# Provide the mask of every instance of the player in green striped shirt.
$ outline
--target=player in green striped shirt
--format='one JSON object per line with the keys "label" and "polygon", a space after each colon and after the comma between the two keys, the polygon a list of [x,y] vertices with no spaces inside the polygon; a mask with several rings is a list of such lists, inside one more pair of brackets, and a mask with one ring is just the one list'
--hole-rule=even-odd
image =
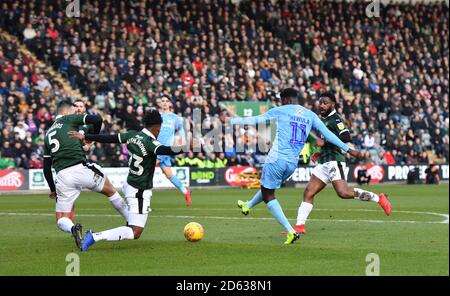
{"label": "player in green striped shirt", "polygon": [[[77,246],[81,247],[82,232],[82,226],[78,223],[75,224],[71,218],[74,203],[84,188],[104,194],[109,200],[115,209],[127,220],[128,216],[128,210],[125,202],[98,165],[86,161],[85,153],[82,148],[82,142],[67,135],[68,131],[78,131],[81,125],[92,124],[95,134],[100,131],[102,123],[102,118],[98,115],[85,115],[74,114],[75,110],[73,104],[67,101],[63,101],[58,104],[57,110],[58,114],[54,122],[45,134],[44,141],[44,175],[51,192],[49,196],[56,199],[56,222],[58,227],[63,231],[72,234],[75,239]],[[56,170],[56,186],[53,178],[52,167]]]}
{"label": "player in green striped shirt", "polygon": [[[378,194],[358,188],[350,188],[347,183],[346,178],[346,171],[348,171],[346,166],[344,152],[336,146],[323,140],[315,142],[321,147],[320,154],[313,155],[313,160],[319,156],[318,163],[312,173],[311,178],[304,192],[303,201],[298,210],[297,222],[294,228],[298,233],[305,233],[305,223],[313,207],[314,197],[331,182],[338,196],[343,199],[353,199],[376,202],[382,207],[386,215],[390,216],[391,206],[386,194]],[[336,101],[334,94],[330,93],[325,93],[320,96],[319,110],[323,122],[331,132],[340,138],[343,142],[347,143],[351,141],[351,137],[349,131],[346,126],[345,122],[335,109]]]}
{"label": "player in green striped shirt", "polygon": [[[77,99],[73,102],[73,106],[75,110],[75,114],[80,115],[86,115],[86,106],[83,100],[79,99]],[[79,127],[79,132],[82,133],[88,133],[86,132],[94,133],[94,128],[93,124],[86,124]],[[82,147],[84,152],[87,153],[90,149],[90,148],[93,143],[91,142],[85,142]],[[71,212],[69,217],[73,222],[75,219],[75,214],[74,216],[75,208],[75,204],[73,204]]]}

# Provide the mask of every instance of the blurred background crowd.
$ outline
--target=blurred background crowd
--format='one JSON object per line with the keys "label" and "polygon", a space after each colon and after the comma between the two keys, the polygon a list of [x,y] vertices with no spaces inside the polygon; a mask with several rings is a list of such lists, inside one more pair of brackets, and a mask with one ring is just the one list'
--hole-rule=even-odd
{"label": "blurred background crowd", "polygon": [[[0,12],[0,83],[0,169],[16,167],[29,168],[42,167],[43,133],[54,121],[56,104],[63,99],[84,99],[88,113],[101,113],[105,120],[103,133],[112,133],[127,129],[138,129],[144,110],[157,106],[162,94],[171,98],[174,112],[184,119],[186,130],[200,129],[204,135],[218,127],[230,113],[221,104],[225,102],[267,102],[279,104],[276,94],[285,87],[293,87],[299,90],[299,98],[306,107],[316,111],[318,106],[317,94],[328,89],[337,94],[339,112],[344,117],[351,132],[354,146],[367,152],[367,161],[378,164],[411,164],[448,161],[449,150],[448,121],[449,64],[448,37],[448,8],[444,3],[412,6],[398,5],[381,6],[380,17],[366,17],[366,2],[302,1],[246,1],[201,0],[157,1],[134,0],[128,1],[81,1],[81,17],[67,17],[65,0],[2,0]],[[221,167],[231,165],[260,165],[264,160],[265,149],[251,149],[245,153],[238,153],[222,139],[223,153],[213,153],[207,144],[199,152],[187,153],[174,159],[174,164],[201,167]],[[105,166],[127,166],[127,157],[121,147],[96,143],[87,156]],[[237,141],[249,146],[258,141],[258,135],[239,127]],[[193,112],[201,114],[203,126],[193,126]],[[308,163],[308,154],[300,160]]]}

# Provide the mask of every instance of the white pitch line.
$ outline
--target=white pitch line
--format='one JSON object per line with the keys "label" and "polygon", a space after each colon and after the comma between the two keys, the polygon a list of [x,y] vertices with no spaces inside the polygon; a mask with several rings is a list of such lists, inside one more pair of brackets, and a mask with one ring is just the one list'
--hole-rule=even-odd
{"label": "white pitch line", "polygon": [[[421,215],[422,214],[438,216],[445,219],[442,221],[414,221],[383,220],[353,220],[331,219],[309,219],[309,221],[325,221],[348,222],[361,222],[378,223],[382,222],[399,223],[421,223],[444,224],[449,224],[449,215],[440,213],[433,212],[413,211],[400,210],[396,210],[392,212],[394,213],[417,214]],[[313,211],[345,212],[378,212],[383,213],[382,209],[335,209],[320,208]],[[190,208],[189,211],[197,210],[220,211],[232,211],[234,212],[239,211],[236,206],[236,209],[225,208]],[[96,216],[113,217],[116,215],[99,214],[101,215],[87,214],[80,214],[80,216],[87,216],[85,217]],[[184,208],[157,208],[157,210],[169,210],[173,211],[178,210],[187,210]],[[83,209],[83,211],[110,211],[110,209]],[[266,218],[255,218],[249,217],[242,218],[236,217],[236,219],[266,219]],[[234,219],[234,217],[217,217],[214,219]],[[160,218],[166,216],[160,215],[151,215],[154,217],[158,217]],[[193,218],[202,217],[209,217],[207,216],[188,216]],[[30,214],[25,213],[25,215],[40,215],[35,213]],[[185,216],[170,216],[170,215],[166,217],[187,217]],[[263,209],[262,208],[258,209],[253,209],[258,211]],[[268,220],[273,218],[267,218]],[[0,216],[2,213],[0,211]],[[17,213],[18,215],[21,213]]]}
{"label": "white pitch line", "polygon": [[[376,223],[403,223],[412,224],[416,223],[435,224],[449,224],[449,215],[431,212],[430,212],[401,211],[407,213],[414,213],[436,215],[441,216],[446,219],[442,221],[436,221],[394,220],[370,220],[362,219],[364,220],[346,219],[309,219],[309,221],[322,222],[336,222],[353,223],[357,222]],[[229,220],[245,220],[249,221],[254,220],[273,220],[273,218],[267,217],[234,217],[212,216],[201,216],[179,215],[151,215],[151,217],[158,218],[194,219],[206,219]],[[4,212],[0,212],[0,216],[54,216],[54,213],[24,213]],[[120,215],[112,214],[77,214],[77,216],[86,217],[120,217]],[[360,210],[365,211],[364,208]],[[369,211],[375,211],[373,210],[366,210]]]}

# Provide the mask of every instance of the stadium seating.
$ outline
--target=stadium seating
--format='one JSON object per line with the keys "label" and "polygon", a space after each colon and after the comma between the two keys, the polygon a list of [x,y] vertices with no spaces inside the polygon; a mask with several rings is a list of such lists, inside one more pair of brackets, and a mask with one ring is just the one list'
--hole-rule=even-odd
{"label": "stadium seating", "polygon": [[[448,161],[448,7],[442,4],[406,6],[392,5],[383,8],[379,19],[365,16],[365,2],[329,1],[237,1],[202,0],[161,1],[86,1],[82,6],[81,18],[67,17],[64,10],[66,2],[62,0],[19,0],[3,2],[0,14],[0,138],[2,145],[0,156],[8,166],[29,167],[32,154],[42,160],[42,135],[53,119],[55,104],[62,99],[84,98],[90,113],[100,112],[106,119],[104,132],[110,133],[134,127],[145,109],[157,106],[159,97],[164,93],[172,98],[174,111],[192,125],[193,110],[200,110],[203,118],[216,118],[223,122],[226,112],[218,103],[230,101],[254,102],[265,101],[277,102],[275,94],[284,87],[296,87],[305,106],[317,111],[317,94],[326,89],[334,91],[339,98],[339,111],[351,127],[355,146],[364,148],[364,138],[370,130],[374,131],[375,144],[371,149],[374,158],[382,151],[391,151],[397,163],[410,163],[425,161],[414,147],[415,139],[424,147],[436,162]],[[125,165],[126,160],[120,150],[109,151],[109,146],[95,145],[88,157],[105,165]],[[237,155],[230,164],[261,164],[260,151],[254,151],[251,156]],[[21,144],[13,146],[15,158],[8,157],[11,147],[5,147],[6,142]],[[409,129],[414,133],[414,139],[407,138]],[[396,131],[390,140],[388,130]]]}

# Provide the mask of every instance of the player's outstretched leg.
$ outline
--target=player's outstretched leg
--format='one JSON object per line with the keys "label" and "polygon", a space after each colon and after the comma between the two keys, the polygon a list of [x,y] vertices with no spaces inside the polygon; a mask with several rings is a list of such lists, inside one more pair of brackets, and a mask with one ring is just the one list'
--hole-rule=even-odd
{"label": "player's outstretched leg", "polygon": [[245,215],[248,215],[251,209],[258,204],[262,202],[263,198],[262,195],[261,190],[259,190],[250,201],[245,202],[241,200],[238,200],[238,207],[241,208],[241,212]]}
{"label": "player's outstretched leg", "polygon": [[386,194],[382,193],[378,195],[372,192],[360,189],[361,188],[354,188],[354,198],[358,200],[365,201],[370,201],[378,203],[382,208],[387,216],[389,216],[391,212],[392,207],[390,202]]}
{"label": "player's outstretched leg", "polygon": [[277,199],[274,197],[275,198],[271,200],[266,204],[269,210],[274,217],[277,221],[277,222],[283,226],[288,233],[286,239],[285,244],[291,244],[295,242],[295,241],[299,239],[299,235],[290,224],[283,211]]}
{"label": "player's outstretched leg", "polygon": [[266,203],[267,207],[272,215],[277,221],[277,222],[283,226],[288,233],[286,238],[285,244],[291,244],[298,240],[299,236],[297,232],[293,228],[286,217],[278,201],[274,195],[275,189],[268,189],[261,186],[261,190],[264,202]]}
{"label": "player's outstretched leg", "polygon": [[108,241],[112,241],[131,240],[136,239],[132,228],[127,226],[122,226],[116,228],[95,233],[91,231],[92,230],[87,231],[82,243],[81,248],[82,251],[85,252],[94,244],[99,241],[105,240]]}
{"label": "player's outstretched leg", "polygon": [[357,188],[352,189],[348,187],[346,180],[337,180],[332,182],[334,188],[336,192],[341,198],[346,199],[355,199],[363,201],[370,201],[378,203],[383,209],[386,215],[389,216],[391,212],[391,205],[388,199],[386,194],[383,193],[378,195],[372,192]]}
{"label": "player's outstretched leg", "polygon": [[91,231],[87,232],[82,244],[82,251],[86,252],[92,245],[99,241],[105,240],[108,241],[117,241],[138,239],[141,235],[144,229],[148,217],[148,213],[150,210],[150,204],[151,192],[145,190],[142,194],[142,202],[139,202],[138,198],[135,197],[137,189],[125,183],[124,188],[124,193],[127,197],[127,202],[130,206],[129,221],[128,219],[129,226],[123,226],[112,229],[94,233]]}

